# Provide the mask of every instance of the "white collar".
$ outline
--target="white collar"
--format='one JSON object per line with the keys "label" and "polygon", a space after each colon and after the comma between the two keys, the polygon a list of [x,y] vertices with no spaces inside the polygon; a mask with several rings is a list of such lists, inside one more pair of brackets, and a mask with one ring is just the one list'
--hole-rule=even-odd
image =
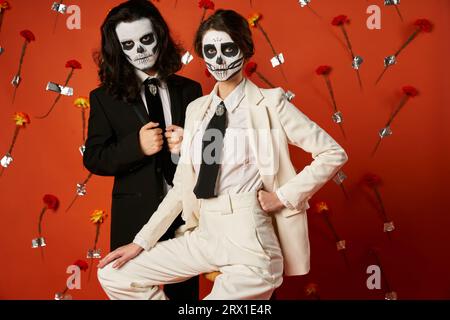
{"label": "white collar", "polygon": [[212,94],[212,102],[214,106],[216,106],[223,102],[228,111],[228,112],[232,112],[237,108],[244,97],[245,95],[245,84],[246,80],[244,77],[243,79],[224,100],[220,98],[217,94],[218,88],[218,86],[215,87]]}
{"label": "white collar", "polygon": [[[141,86],[145,80],[149,79],[158,78],[158,74],[156,73],[155,75],[151,76],[146,73],[145,72],[141,70],[135,69],[136,76],[137,76],[140,83]],[[166,86],[165,82],[161,81],[160,80],[161,87],[165,87]]]}

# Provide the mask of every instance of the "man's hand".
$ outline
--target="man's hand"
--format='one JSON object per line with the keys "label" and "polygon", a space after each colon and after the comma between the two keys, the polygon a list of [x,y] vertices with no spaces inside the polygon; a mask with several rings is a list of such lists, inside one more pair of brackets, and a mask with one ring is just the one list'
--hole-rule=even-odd
{"label": "man's hand", "polygon": [[284,204],[280,201],[276,193],[274,192],[268,192],[263,190],[259,190],[258,193],[258,200],[262,209],[266,212],[269,213],[278,211],[284,208]]}
{"label": "man's hand", "polygon": [[163,141],[162,130],[161,128],[157,128],[159,124],[154,122],[150,122],[145,125],[140,129],[139,134],[140,143],[141,149],[144,154],[148,156],[155,154],[161,150],[163,145]]}
{"label": "man's hand", "polygon": [[178,154],[180,153],[181,145],[183,137],[183,128],[180,127],[175,125],[171,125],[166,128],[165,137],[167,138],[168,144],[169,149],[172,154]]}
{"label": "man's hand", "polygon": [[112,267],[117,269],[121,267],[130,260],[134,258],[140,254],[144,249],[138,245],[134,243],[130,243],[130,244],[120,247],[115,250],[111,252],[98,263],[98,268],[102,268],[115,260],[115,262]]}

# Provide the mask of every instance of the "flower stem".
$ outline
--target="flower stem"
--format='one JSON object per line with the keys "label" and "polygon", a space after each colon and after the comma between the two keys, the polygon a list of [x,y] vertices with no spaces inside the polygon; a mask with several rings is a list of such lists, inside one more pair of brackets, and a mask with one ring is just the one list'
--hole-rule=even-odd
{"label": "flower stem", "polygon": [[388,121],[386,125],[386,127],[389,126],[402,108],[405,105],[409,98],[409,96],[405,95],[402,99],[399,105],[393,112]]}
{"label": "flower stem", "polygon": [[99,236],[100,232],[100,225],[101,225],[100,223],[96,223],[96,232],[94,244],[94,248],[92,249],[96,250]]}
{"label": "flower stem", "polygon": [[330,96],[332,100],[334,111],[335,112],[337,112],[338,111],[336,102],[334,92],[332,87],[331,82],[328,75],[324,75],[324,78],[329,91]]}
{"label": "flower stem", "polygon": [[39,217],[38,230],[38,234],[40,238],[42,235],[42,228],[41,226],[44,214],[46,211],[47,207],[45,205],[41,212]]}
{"label": "flower stem", "polygon": [[414,31],[414,32],[407,40],[402,46],[394,55],[396,57],[413,41],[420,32],[422,30],[418,29]]}
{"label": "flower stem", "polygon": [[334,228],[334,227],[331,222],[329,218],[328,213],[323,213],[324,219],[329,228],[332,232],[334,236],[336,242],[340,241],[340,238]]}
{"label": "flower stem", "polygon": [[20,126],[17,126],[16,124],[16,126],[13,137],[10,147],[8,151],[9,154],[11,154],[15,145],[15,143],[17,139],[20,129]]}
{"label": "flower stem", "polygon": [[[35,118],[42,119],[43,119],[47,117],[52,111],[61,97],[61,93],[59,93],[57,97],[55,99],[52,105],[48,111],[47,113],[42,116],[39,116]],[[66,87],[73,74],[74,70],[73,68],[72,68],[63,86]]]}
{"label": "flower stem", "polygon": [[81,111],[82,117],[82,143],[84,144],[86,140],[86,111],[84,107],[82,107],[82,113]]}
{"label": "flower stem", "polygon": [[402,22],[404,21],[403,17],[398,7],[398,5],[394,5],[396,11]]}

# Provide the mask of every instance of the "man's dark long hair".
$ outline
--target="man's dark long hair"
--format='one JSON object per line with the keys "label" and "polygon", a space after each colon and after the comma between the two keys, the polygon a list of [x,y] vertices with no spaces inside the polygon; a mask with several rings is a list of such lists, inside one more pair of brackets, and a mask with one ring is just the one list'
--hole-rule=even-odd
{"label": "man's dark long hair", "polygon": [[127,102],[133,102],[138,99],[140,92],[140,86],[135,72],[135,68],[128,60],[123,52],[115,30],[117,25],[121,22],[132,22],[144,18],[148,18],[151,20],[158,42],[157,46],[159,53],[155,66],[157,72],[160,79],[164,80],[170,75],[177,72],[181,69],[181,49],[170,36],[169,28],[158,10],[153,4],[146,0],[130,0],[115,7],[110,11],[101,27],[102,42],[101,53],[98,58],[99,71],[98,73],[102,84],[114,98]]}

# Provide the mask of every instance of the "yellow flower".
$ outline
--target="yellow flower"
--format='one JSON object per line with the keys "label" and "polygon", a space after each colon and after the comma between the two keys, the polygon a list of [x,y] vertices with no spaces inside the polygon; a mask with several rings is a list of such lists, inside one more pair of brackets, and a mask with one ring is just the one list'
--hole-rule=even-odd
{"label": "yellow flower", "polygon": [[107,216],[104,210],[94,210],[94,211],[91,215],[90,221],[95,224],[102,223],[103,223],[104,219],[106,219]]}
{"label": "yellow flower", "polygon": [[319,213],[328,212],[329,210],[328,206],[325,201],[324,203],[322,200],[322,202],[318,202],[316,205],[316,209],[317,213]]}
{"label": "yellow flower", "polygon": [[261,14],[257,13],[255,13],[251,15],[247,20],[248,22],[251,27],[255,27],[257,22],[261,19]]}
{"label": "yellow flower", "polygon": [[90,107],[90,104],[88,99],[83,97],[79,97],[74,101],[74,105],[80,108],[84,108],[85,109]]}
{"label": "yellow flower", "polygon": [[16,114],[15,112],[13,119],[16,125],[19,126],[25,126],[25,125],[30,123],[31,122],[29,117],[28,114],[27,114],[23,112],[17,112]]}

